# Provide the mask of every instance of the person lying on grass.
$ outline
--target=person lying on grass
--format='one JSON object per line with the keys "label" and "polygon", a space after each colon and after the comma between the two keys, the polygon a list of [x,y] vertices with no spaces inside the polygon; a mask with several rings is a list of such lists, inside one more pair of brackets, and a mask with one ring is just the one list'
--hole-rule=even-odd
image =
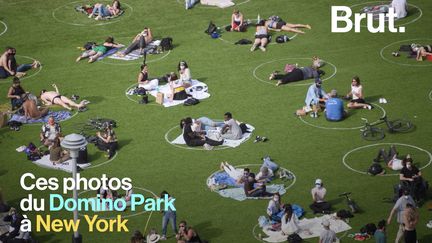
{"label": "person lying on grass", "polygon": [[112,4],[104,6],[103,4],[99,3],[97,3],[94,5],[92,13],[88,16],[88,18],[92,18],[96,15],[95,19],[98,20],[102,19],[102,18],[111,16],[115,16],[119,14],[121,9],[120,1],[116,0],[113,0]]}
{"label": "person lying on grass", "polygon": [[297,24],[287,23],[284,21],[278,16],[273,15],[272,17],[271,15],[265,23],[268,28],[277,31],[283,31],[297,33],[302,34],[306,33],[302,31],[297,28],[304,28],[311,29],[311,26],[307,24],[308,25],[302,24]]}
{"label": "person lying on grass", "polygon": [[312,63],[310,66],[302,67],[297,67],[296,65],[292,65],[288,64],[286,68],[287,73],[281,74],[277,71],[272,72],[269,77],[269,80],[278,80],[276,86],[278,86],[289,83],[303,80],[320,78],[326,73],[319,68],[324,64],[319,57],[314,56],[312,59]]}
{"label": "person lying on grass", "polygon": [[[418,45],[416,45],[412,48],[415,53],[416,51],[416,60],[419,61],[423,61],[428,56],[432,56],[432,52],[427,50],[424,46]],[[430,50],[430,45],[429,48]]]}
{"label": "person lying on grass", "polygon": [[[387,153],[385,149],[386,148],[380,148],[377,155],[373,160],[375,163],[379,163],[382,159],[387,165],[387,166],[393,170],[397,170],[398,171],[402,169],[403,167],[403,160],[399,159],[398,158],[399,153],[397,151],[395,145],[391,145]],[[408,153],[405,158],[409,158],[411,157]]]}
{"label": "person lying on grass", "polygon": [[35,60],[30,64],[24,64],[18,65],[16,60],[15,57],[16,53],[16,49],[12,47],[6,47],[6,48],[5,52],[1,55],[0,60],[0,79],[2,79],[6,78],[10,76],[15,76],[19,78],[25,76],[27,71],[31,69],[35,69],[39,68],[41,65],[40,61]]}
{"label": "person lying on grass", "polygon": [[268,29],[265,23],[265,20],[261,20],[256,26],[255,39],[253,44],[250,50],[253,51],[258,47],[263,51],[266,51],[266,46],[268,43],[268,37],[269,37],[268,33]]}
{"label": "person lying on grass", "polygon": [[183,131],[183,136],[185,143],[186,141],[187,146],[194,147],[199,146],[203,146],[207,149],[212,149],[214,145],[215,146],[218,146],[223,144],[223,140],[219,141],[216,141],[206,137],[204,132],[194,132],[192,129],[193,122],[191,117],[187,117],[187,118],[181,120],[180,125],[180,127]]}
{"label": "person lying on grass", "polygon": [[373,109],[371,105],[366,103],[364,99],[363,88],[360,82],[360,78],[358,76],[354,76],[352,80],[351,85],[351,90],[346,96],[347,99],[351,99],[349,103],[347,105],[348,108],[353,109],[361,108],[368,109]]}
{"label": "person lying on grass", "polygon": [[88,58],[89,58],[89,63],[93,63],[94,62],[100,57],[104,55],[105,53],[114,48],[119,48],[125,46],[114,42],[114,38],[110,36],[105,41],[102,45],[93,44],[91,50],[88,50],[82,53],[76,60],[76,62],[78,62],[83,59]]}
{"label": "person lying on grass", "polygon": [[153,41],[153,37],[151,29],[147,27],[144,27],[143,31],[137,34],[132,41],[132,43],[127,47],[125,51],[121,52],[117,54],[122,57],[127,55],[131,52],[135,50],[139,49],[140,54],[143,55],[144,49],[147,45]]}
{"label": "person lying on grass", "polygon": [[65,96],[61,95],[56,84],[52,84],[52,87],[56,90],[54,91],[48,91],[44,89],[41,92],[40,97],[42,101],[44,104],[49,106],[54,105],[59,105],[69,110],[72,110],[72,106],[76,108],[81,109],[86,106],[89,102],[90,101],[84,100],[83,100],[78,104],[71,100]]}

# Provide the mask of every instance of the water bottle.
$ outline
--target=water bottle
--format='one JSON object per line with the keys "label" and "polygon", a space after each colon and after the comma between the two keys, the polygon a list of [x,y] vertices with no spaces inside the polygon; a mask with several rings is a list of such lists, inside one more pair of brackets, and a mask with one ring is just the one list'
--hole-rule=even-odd
{"label": "water bottle", "polygon": [[257,20],[257,25],[259,23],[261,19],[260,20],[260,15],[258,13]]}

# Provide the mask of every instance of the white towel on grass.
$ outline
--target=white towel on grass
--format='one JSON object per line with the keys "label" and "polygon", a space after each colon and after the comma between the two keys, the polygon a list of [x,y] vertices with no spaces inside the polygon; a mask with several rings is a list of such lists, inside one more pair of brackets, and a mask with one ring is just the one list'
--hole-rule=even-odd
{"label": "white towel on grass", "polygon": [[215,6],[219,7],[220,8],[225,8],[230,7],[235,5],[235,3],[230,0],[201,0],[200,3],[204,5]]}
{"label": "white towel on grass", "polygon": [[[251,125],[250,124],[246,124],[247,127],[250,132],[249,133],[245,133],[243,134],[241,139],[237,140],[224,139],[224,143],[221,145],[219,146],[226,146],[234,148],[239,146],[244,142],[248,140],[252,135],[252,131],[253,132],[255,128]],[[183,138],[183,136],[181,133],[177,138],[170,142],[173,144],[176,144],[185,145],[186,143]]]}
{"label": "white towel on grass", "polygon": [[[33,161],[33,163],[39,166],[47,168],[60,170],[71,173],[72,171],[72,161],[71,159],[66,161],[62,164],[53,165],[49,158],[49,155],[45,155],[40,159],[36,161]],[[91,164],[89,163],[85,163],[87,164],[78,164],[76,165],[83,169],[90,166]]]}
{"label": "white towel on grass", "polygon": [[[321,223],[326,219],[330,221],[330,229],[338,233],[349,230],[352,228],[344,221],[336,218],[334,214],[332,215],[326,215],[319,217],[311,218],[309,219],[305,218],[301,219],[299,224],[300,228],[304,229],[308,229],[311,234],[308,234],[307,231],[301,231],[299,234],[300,237],[304,239],[319,237],[321,233],[324,229]],[[270,231],[271,226],[265,226],[262,231],[269,237],[263,238],[263,241],[276,243],[277,242],[287,242],[287,235],[282,235],[281,231]]]}
{"label": "white towel on grass", "polygon": [[[191,80],[193,86],[186,88],[186,92],[191,95],[195,98],[201,100],[210,97],[210,95],[208,92],[208,87],[205,83],[201,82],[198,80]],[[164,94],[164,101],[163,106],[166,107],[177,106],[175,105],[183,104],[186,99],[184,100],[176,100],[170,101],[167,96],[171,94],[171,90],[168,83],[164,85],[161,85],[154,89],[149,92],[152,96],[156,97],[158,92],[160,92]],[[194,87],[203,87],[199,91]]]}

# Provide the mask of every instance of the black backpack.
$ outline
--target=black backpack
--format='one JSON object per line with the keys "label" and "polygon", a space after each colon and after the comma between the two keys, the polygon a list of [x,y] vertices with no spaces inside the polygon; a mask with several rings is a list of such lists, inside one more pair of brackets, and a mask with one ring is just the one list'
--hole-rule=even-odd
{"label": "black backpack", "polygon": [[97,44],[94,42],[88,42],[86,43],[85,43],[83,47],[84,47],[85,50],[91,50],[93,45]]}
{"label": "black backpack", "polygon": [[279,43],[284,43],[290,41],[290,38],[286,35],[280,35],[276,37],[276,42]]}
{"label": "black backpack", "polygon": [[210,22],[207,29],[206,28],[205,33],[206,33],[210,35],[212,34],[212,33],[217,31],[217,27],[211,20]]}
{"label": "black backpack", "polygon": [[87,147],[83,147],[79,149],[79,151],[77,161],[78,164],[84,164],[88,163],[88,154]]}
{"label": "black backpack", "polygon": [[287,239],[288,242],[291,243],[299,243],[303,242],[303,239],[296,233],[292,233],[294,234],[289,235]]}
{"label": "black backpack", "polygon": [[174,40],[170,37],[167,37],[162,39],[160,45],[162,49],[162,51],[172,50],[173,48],[172,41]]}
{"label": "black backpack", "polygon": [[195,98],[190,97],[192,98],[188,98],[185,102],[184,100],[184,106],[190,106],[195,105],[201,102],[197,99]]}
{"label": "black backpack", "polygon": [[337,217],[343,219],[350,218],[354,217],[350,211],[343,209],[341,210],[339,210],[336,214]]}
{"label": "black backpack", "polygon": [[383,170],[382,166],[378,163],[375,163],[375,161],[370,167],[369,166],[368,173],[374,176],[380,174],[380,173],[384,171]]}
{"label": "black backpack", "polygon": [[250,131],[248,129],[247,125],[244,123],[242,123],[239,125],[241,130],[243,134],[246,133],[250,133]]}

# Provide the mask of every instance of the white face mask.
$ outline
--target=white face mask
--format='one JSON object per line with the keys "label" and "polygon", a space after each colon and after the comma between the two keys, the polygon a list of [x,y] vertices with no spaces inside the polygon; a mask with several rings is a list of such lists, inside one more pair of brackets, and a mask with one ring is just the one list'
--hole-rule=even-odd
{"label": "white face mask", "polygon": [[321,184],[316,184],[315,187],[317,188],[321,188]]}
{"label": "white face mask", "polygon": [[408,195],[407,195],[403,197],[406,199],[408,199]]}

